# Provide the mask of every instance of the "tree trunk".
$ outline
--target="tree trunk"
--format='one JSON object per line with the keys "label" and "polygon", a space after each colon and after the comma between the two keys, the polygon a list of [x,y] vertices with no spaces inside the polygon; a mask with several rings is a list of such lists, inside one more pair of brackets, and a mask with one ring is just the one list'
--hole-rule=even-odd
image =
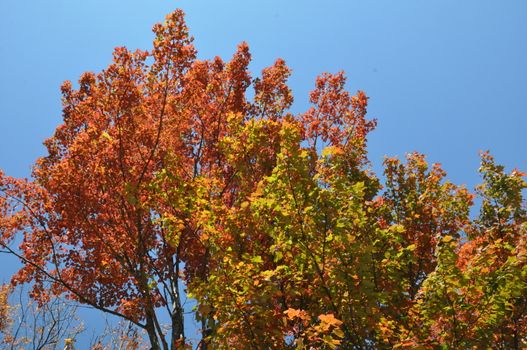
{"label": "tree trunk", "polygon": [[181,301],[178,288],[179,284],[177,279],[174,284],[174,288],[173,292],[174,296],[173,305],[173,312],[171,321],[172,325],[171,342],[171,350],[184,349],[185,342],[184,325],[184,311],[181,305]]}
{"label": "tree trunk", "polygon": [[161,350],[158,337],[155,329],[155,325],[152,318],[151,317],[147,315],[146,322],[146,329],[151,347],[150,350]]}

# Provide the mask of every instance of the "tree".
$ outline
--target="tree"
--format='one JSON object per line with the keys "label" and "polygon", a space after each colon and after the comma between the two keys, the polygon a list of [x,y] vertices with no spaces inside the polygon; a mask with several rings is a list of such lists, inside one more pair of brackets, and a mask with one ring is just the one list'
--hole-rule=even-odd
{"label": "tree", "polygon": [[527,187],[527,183],[521,178],[526,175],[514,169],[510,174],[504,173],[504,167],[497,165],[488,153],[483,153],[480,171],[485,182],[477,189],[482,202],[479,216],[466,230],[465,242],[446,235],[436,251],[438,268],[428,276],[421,291],[421,302],[417,308],[421,320],[426,326],[421,342],[425,341],[430,347],[445,343],[451,348],[474,348],[523,349],[527,344],[527,286],[525,278],[527,271],[526,258],[526,230],[527,219],[522,191]]}
{"label": "tree", "polygon": [[53,298],[46,302],[39,304],[33,300],[29,300],[26,291],[21,287],[13,289],[8,286],[2,286],[2,291],[0,295],[1,320],[0,335],[0,350],[28,348],[38,350],[73,349],[76,338],[84,329],[83,324],[76,315],[77,307],[60,298]]}
{"label": "tree", "polygon": [[90,343],[89,350],[144,350],[149,349],[144,340],[144,336],[131,322],[120,322],[116,325],[111,323],[107,320],[106,326],[102,334],[95,337]]}
{"label": "tree", "polygon": [[[153,28],[155,38],[152,52],[116,48],[113,63],[99,74],[84,73],[76,89],[68,81],[62,85],[64,122],[45,143],[49,155],[36,161],[31,180],[17,179],[0,174],[0,246],[20,259],[24,266],[12,279],[13,284],[32,283],[32,298],[43,303],[58,294],[118,317],[145,331],[152,349],[182,349],[191,346],[185,330],[182,289],[197,300],[195,316],[202,326],[199,349],[308,349],[467,348],[493,344],[499,348],[520,348],[526,345],[525,231],[526,218],[522,191],[526,186],[519,171],[508,174],[487,155],[483,156],[482,174],[485,181],[478,193],[483,202],[480,218],[472,221],[469,216],[474,194],[445,180],[446,175],[438,164],[429,165],[422,154],[409,154],[405,163],[393,158],[386,159],[384,183],[369,169],[366,139],[377,123],[366,118],[368,97],[360,91],[353,95],[346,91],[344,73],[320,75],[310,96],[312,108],[295,116],[288,111],[294,100],[286,82],[291,72],[282,59],[253,79],[247,69],[252,56],[243,42],[228,63],[220,59],[198,60],[180,10]],[[163,314],[168,315],[169,326],[163,327]]]}
{"label": "tree", "polygon": [[[0,211],[2,246],[21,260],[24,266],[13,278],[13,283],[33,282],[32,297],[44,301],[52,295],[62,295],[107,313],[118,316],[145,330],[153,349],[183,348],[185,344],[181,291],[182,263],[186,264],[188,276],[201,273],[206,267],[207,253],[200,244],[200,229],[191,215],[197,184],[208,181],[212,174],[225,179],[225,200],[236,191],[234,177],[219,150],[220,140],[226,136],[226,119],[233,114],[270,116],[280,114],[292,101],[284,81],[289,72],[281,60],[261,80],[255,81],[258,104],[250,105],[245,99],[245,92],[251,81],[247,69],[250,57],[247,45],[241,44],[230,62],[224,63],[219,57],[209,61],[198,61],[180,10],[168,16],[165,23],[154,26],[154,50],[129,52],[125,47],[114,51],[114,62],[99,74],[87,73],[80,78],[77,90],[69,81],[62,85],[64,122],[45,143],[49,154],[36,162],[32,175],[33,180],[16,179],[0,174]],[[170,334],[165,334],[160,319],[161,307],[170,317]],[[21,246],[13,247],[15,236],[23,235]],[[178,189],[169,198],[165,194],[172,188]],[[43,288],[49,281],[51,289]]]}

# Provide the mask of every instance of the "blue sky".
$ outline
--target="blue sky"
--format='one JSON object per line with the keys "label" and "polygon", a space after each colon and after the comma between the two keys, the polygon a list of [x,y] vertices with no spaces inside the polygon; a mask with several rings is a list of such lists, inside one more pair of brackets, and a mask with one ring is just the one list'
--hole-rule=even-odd
{"label": "blue sky", "polygon": [[[453,182],[466,184],[471,189],[478,181],[479,151],[489,149],[499,162],[510,168],[527,169],[527,1],[451,0],[387,0],[381,1],[329,0],[325,1],[297,0],[235,1],[81,0],[1,0],[0,8],[0,168],[10,175],[28,177],[33,160],[45,153],[41,142],[50,135],[61,120],[59,85],[66,79],[74,81],[85,71],[99,71],[110,62],[113,47],[125,45],[130,48],[150,49],[153,37],[150,30],[153,24],[162,20],[166,14],[179,7],[187,13],[187,20],[201,58],[210,58],[216,55],[229,59],[240,41],[247,41],[253,55],[251,70],[256,73],[279,57],[284,58],[293,71],[290,81],[295,97],[294,112],[308,109],[307,95],[319,73],[343,70],[348,74],[350,91],[362,89],[370,96],[369,116],[378,119],[379,126],[370,136],[370,158],[375,169],[379,169],[384,156],[404,156],[406,152],[419,151],[426,154],[431,162],[440,162]],[[0,282],[14,269],[14,261],[1,256]]]}
{"label": "blue sky", "polygon": [[526,169],[527,138],[523,137],[527,124],[527,13],[527,1],[390,1],[277,1],[148,1],[131,0],[81,1],[62,0],[38,1],[3,0],[0,4],[0,96],[2,104],[0,110],[0,167],[13,176],[27,176],[34,158],[44,154],[41,140],[50,136],[60,120],[59,84],[66,79],[75,81],[83,71],[98,71],[109,64],[113,47],[125,45],[131,48],[151,48],[151,26],[177,7],[183,8],[202,59],[220,55],[228,60],[238,43],[244,40],[249,43],[253,56],[252,71],[256,73],[279,57],[283,57],[294,71],[290,81],[296,97],[294,112],[307,109],[307,94],[319,72],[344,70],[349,76],[349,90],[363,89],[370,97],[370,116],[379,119],[379,126],[370,138],[370,157],[377,166],[385,155],[401,155],[415,150],[428,154],[431,161],[442,163],[453,181],[471,186],[477,182],[478,151],[489,148],[501,163]]}

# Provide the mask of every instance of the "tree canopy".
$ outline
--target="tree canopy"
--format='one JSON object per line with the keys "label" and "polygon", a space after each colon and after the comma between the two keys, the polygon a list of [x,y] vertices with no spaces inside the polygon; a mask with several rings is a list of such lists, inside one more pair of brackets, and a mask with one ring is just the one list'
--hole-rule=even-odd
{"label": "tree canopy", "polygon": [[[42,304],[57,294],[120,317],[146,331],[152,349],[183,349],[190,346],[185,329],[182,290],[198,302],[194,315],[201,324],[200,349],[465,349],[474,348],[519,349],[527,347],[527,214],[522,192],[527,186],[520,171],[507,172],[484,152],[480,170],[483,182],[474,193],[448,181],[439,164],[428,164],[423,154],[411,153],[404,160],[386,158],[382,175],[373,174],[367,156],[367,136],[377,123],[366,118],[368,98],[362,90],[353,95],[346,90],[344,73],[320,75],[310,96],[311,109],[292,115],[293,95],[286,82],[291,72],[281,58],[253,78],[248,69],[251,57],[247,44],[241,43],[230,61],[198,59],[181,10],[175,11],[153,28],[155,36],[152,51],[115,49],[112,63],[100,73],[83,73],[76,87],[66,81],[62,86],[64,121],[45,143],[48,155],[35,161],[31,179],[15,179],[0,172],[0,245],[24,263],[11,283],[32,283],[32,297]],[[469,214],[476,199],[481,213],[474,218]],[[169,327],[163,326],[162,312],[169,315]]]}

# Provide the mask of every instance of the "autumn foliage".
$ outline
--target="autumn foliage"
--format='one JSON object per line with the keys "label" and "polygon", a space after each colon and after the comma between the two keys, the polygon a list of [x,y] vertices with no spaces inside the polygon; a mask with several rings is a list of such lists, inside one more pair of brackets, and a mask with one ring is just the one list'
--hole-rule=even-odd
{"label": "autumn foliage", "polygon": [[[423,155],[411,153],[405,161],[387,157],[382,180],[370,170],[367,155],[367,136],[377,123],[366,118],[368,97],[362,92],[348,93],[343,73],[320,75],[310,96],[311,108],[302,114],[289,113],[294,98],[286,83],[291,71],[280,58],[255,79],[248,70],[251,57],[247,45],[241,43],[230,61],[198,59],[180,10],[153,28],[155,38],[151,52],[116,48],[112,64],[98,74],[84,73],[75,88],[69,81],[62,85],[64,122],[45,143],[49,154],[35,162],[31,180],[12,178],[0,173],[0,244],[22,261],[23,267],[12,279],[13,284],[32,283],[32,297],[44,304],[52,295],[61,295],[125,319],[146,331],[152,349],[184,349],[193,337],[185,332],[182,289],[198,302],[194,316],[201,324],[199,349],[484,349],[519,349],[527,347],[527,216],[522,192],[527,186],[520,171],[507,172],[486,153],[482,155],[482,184],[475,193],[447,181],[439,164],[428,164]],[[479,217],[470,216],[475,196],[481,204]],[[163,326],[162,312],[169,315],[169,327]]]}
{"label": "autumn foliage", "polygon": [[4,285],[0,285],[0,332],[1,332],[7,328],[9,321],[10,306],[8,301],[9,295],[9,286]]}

